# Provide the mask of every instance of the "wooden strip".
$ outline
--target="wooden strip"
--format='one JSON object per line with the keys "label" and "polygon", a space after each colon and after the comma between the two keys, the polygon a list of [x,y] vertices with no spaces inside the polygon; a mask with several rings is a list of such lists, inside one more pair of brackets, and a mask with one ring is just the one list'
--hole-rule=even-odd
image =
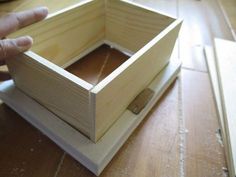
{"label": "wooden strip", "polygon": [[222,108],[224,120],[226,136],[227,140],[228,148],[228,155],[230,158],[230,165],[229,163],[230,171],[230,176],[233,176],[232,177],[236,175],[236,139],[235,141],[236,133],[236,127],[235,129],[236,122],[236,118],[235,120],[236,114],[235,108],[236,102],[236,97],[235,93],[236,87],[236,62],[235,58],[236,54],[236,43],[234,42],[219,39],[215,39],[216,66],[216,68],[218,76],[219,87],[220,93],[220,98],[222,102]]}
{"label": "wooden strip", "polygon": [[94,106],[93,110],[95,110],[94,116],[96,117],[94,137],[92,139],[95,141],[97,141],[117,119],[124,111],[133,99],[151,82],[155,75],[161,71],[162,69],[168,62],[176,41],[181,24],[181,20],[176,20],[173,24],[167,27],[167,28],[144,47],[140,50],[102,81],[91,90],[91,95],[95,105]]}
{"label": "wooden strip", "polygon": [[206,46],[205,49],[206,56],[209,73],[210,79],[211,79],[212,87],[215,99],[217,105],[217,109],[219,117],[219,120],[223,134],[225,134],[225,129],[223,116],[221,100],[220,95],[219,84],[218,79],[218,75],[216,69],[216,63],[215,59],[214,52],[213,48],[209,46]]}
{"label": "wooden strip", "polygon": [[155,90],[155,94],[152,99],[139,115],[133,115],[130,111],[126,111],[112,127],[100,141],[95,144],[87,138],[50,112],[31,98],[22,93],[21,91],[15,88],[12,81],[8,81],[0,85],[0,97],[10,106],[32,124],[38,128],[56,143],[95,174],[99,175],[115,154],[135,129],[149,112],[151,108],[161,96],[170,84],[171,84],[178,74],[180,70],[180,63],[174,63],[172,62],[159,74],[149,86],[150,89]]}
{"label": "wooden strip", "polygon": [[[221,134],[225,152],[227,164],[230,170],[231,169],[232,169],[231,159],[227,139],[226,128],[225,121],[223,115],[222,101],[220,95],[219,83],[218,78],[218,74],[216,68],[216,63],[215,58],[214,51],[213,47],[207,46],[205,47],[205,51],[207,59],[208,68],[212,86],[213,91],[216,104],[217,108],[220,126]],[[232,177],[232,172],[230,172],[231,174]]]}

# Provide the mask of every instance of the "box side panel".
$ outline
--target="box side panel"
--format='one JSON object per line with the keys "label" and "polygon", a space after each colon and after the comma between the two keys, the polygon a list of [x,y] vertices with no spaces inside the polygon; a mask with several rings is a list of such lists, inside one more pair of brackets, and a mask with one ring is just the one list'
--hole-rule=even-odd
{"label": "box side panel", "polygon": [[38,102],[67,122],[84,134],[89,137],[90,135],[91,124],[92,120],[88,117],[89,107],[89,90],[93,86],[76,77],[50,62],[39,57],[32,55],[28,52],[27,54],[23,54],[17,57],[7,60],[7,64],[12,77],[17,87],[25,93],[33,98]]}
{"label": "box side panel", "polygon": [[104,39],[105,31],[105,18],[104,1],[100,0],[96,0],[94,1],[88,2],[81,5],[70,10],[61,13],[36,24],[30,26],[15,33],[11,37],[26,35],[31,35],[34,39],[34,44],[32,50],[33,51],[43,57],[60,66],[64,65],[74,58],[78,58],[78,56],[86,50],[92,47]]}
{"label": "box side panel", "polygon": [[144,8],[126,2],[114,0],[108,0],[106,6],[106,39],[113,42],[118,44],[123,47],[131,51],[135,52],[140,49],[169,25],[176,19],[174,19],[166,16]]}
{"label": "box side panel", "polygon": [[163,32],[143,48],[140,50],[127,61],[101,82],[91,90],[94,95],[96,107],[95,111],[96,119],[96,128],[94,134],[94,140],[97,141],[107,130],[114,122],[125,110],[131,101],[151,82],[155,75],[157,75],[168,62],[174,46],[181,24],[181,22],[177,20],[175,23],[170,26]]}

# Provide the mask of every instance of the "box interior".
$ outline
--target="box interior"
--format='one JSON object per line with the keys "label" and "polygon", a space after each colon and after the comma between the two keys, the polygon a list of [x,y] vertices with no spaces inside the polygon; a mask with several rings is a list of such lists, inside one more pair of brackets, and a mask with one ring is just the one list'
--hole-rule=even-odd
{"label": "box interior", "polygon": [[69,72],[88,82],[93,85],[97,85],[97,83],[98,83],[111,73],[129,58],[129,56],[123,53],[116,49],[109,46],[109,45],[104,44],[99,47],[79,60],[67,67],[65,69]]}
{"label": "box interior", "polygon": [[[15,36],[25,34],[32,36],[34,39],[34,44],[31,50],[44,58],[74,74],[94,86],[111,73],[136,52],[144,46],[175,20],[174,19],[155,12],[151,13],[147,10],[142,10],[126,2],[113,0],[106,1],[102,0],[95,0],[82,3],[75,8],[68,10],[63,13],[51,17],[44,21],[31,26],[14,34]],[[109,62],[105,69],[109,71],[104,75],[102,66],[105,66],[104,58],[97,56],[101,56],[103,52],[110,53]],[[143,17],[147,17],[144,22],[140,21]],[[90,73],[83,72],[85,70]],[[100,50],[102,53],[98,54]],[[83,60],[89,60],[86,62]],[[86,75],[89,77],[84,77]]]}

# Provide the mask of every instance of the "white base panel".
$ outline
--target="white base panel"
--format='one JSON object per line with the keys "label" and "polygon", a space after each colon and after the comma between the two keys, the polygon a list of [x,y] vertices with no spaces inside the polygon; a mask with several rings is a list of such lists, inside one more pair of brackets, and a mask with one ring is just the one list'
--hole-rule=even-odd
{"label": "white base panel", "polygon": [[152,99],[142,111],[137,116],[127,110],[123,114],[107,132],[96,144],[91,141],[51,112],[16,88],[12,80],[4,82],[0,85],[0,98],[9,106],[34,126],[40,130],[59,146],[95,174],[99,175],[131,134],[144,118],[153,106],[172,82],[174,81],[180,71],[181,62],[171,61],[156,77],[149,86],[155,93]]}

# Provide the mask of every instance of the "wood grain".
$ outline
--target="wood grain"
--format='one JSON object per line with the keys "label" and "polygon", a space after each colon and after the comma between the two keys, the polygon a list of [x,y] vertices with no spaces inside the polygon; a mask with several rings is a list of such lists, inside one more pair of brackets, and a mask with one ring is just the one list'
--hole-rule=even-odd
{"label": "wood grain", "polygon": [[176,20],[173,24],[168,27],[143,48],[134,55],[126,62],[124,63],[112,73],[97,85],[91,90],[92,95],[92,99],[94,106],[93,110],[95,110],[92,116],[96,117],[95,122],[94,136],[93,140],[96,141],[99,139],[128,106],[133,99],[149,84],[156,74],[160,72],[164,66],[169,62],[170,56],[175,44],[181,24],[181,20]]}
{"label": "wood grain", "polygon": [[18,88],[19,88],[25,93],[33,98],[63,119],[64,120],[75,127],[87,136],[90,136],[91,123],[92,121],[89,117],[89,91],[92,87],[92,85],[88,83],[69,73],[63,69],[36,55],[29,52],[27,54],[23,54],[14,58],[7,60],[7,64],[11,75]]}
{"label": "wood grain", "polygon": [[182,81],[183,109],[183,113],[185,121],[185,126],[189,133],[186,136],[186,157],[185,161],[186,165],[186,176],[197,177],[207,176],[209,177],[222,176],[222,167],[225,167],[224,154],[223,149],[216,136],[216,131],[219,127],[213,95],[212,93],[208,74],[199,72],[195,72],[186,70],[182,70]]}
{"label": "wood grain", "polygon": [[41,56],[59,66],[63,66],[64,65],[75,58],[79,58],[79,55],[89,48],[93,47],[95,45],[103,39],[105,34],[105,20],[104,1],[100,0],[93,1],[86,1],[73,7],[69,11],[69,9],[56,15],[57,16],[52,15],[46,20],[35,24],[23,29],[18,31],[8,37],[15,37],[25,35],[30,35],[34,40],[34,44],[31,50]]}
{"label": "wood grain", "polygon": [[156,11],[153,11],[139,7],[125,1],[109,0],[106,7],[106,39],[115,43],[131,51],[136,52],[162,31],[176,19],[161,14]]}
{"label": "wood grain", "polygon": [[12,37],[25,34],[30,35],[34,38],[34,45],[32,48],[33,51],[46,58],[46,60],[31,52],[10,60],[7,63],[12,77],[19,88],[67,122],[90,138],[92,123],[89,114],[89,91],[92,87],[92,85],[68,73],[58,66],[64,65],[78,56],[86,50],[94,45],[102,39],[103,39],[105,30],[104,29],[104,1],[98,0],[94,1],[85,1],[58,14],[56,16],[52,15],[48,19],[18,31],[11,36]]}
{"label": "wood grain", "polygon": [[63,151],[59,148],[51,141],[45,136],[25,121],[16,113],[4,104],[1,104],[0,107],[0,169],[0,176],[3,177],[17,176],[22,177],[52,177],[56,170],[60,159],[63,153]]}

